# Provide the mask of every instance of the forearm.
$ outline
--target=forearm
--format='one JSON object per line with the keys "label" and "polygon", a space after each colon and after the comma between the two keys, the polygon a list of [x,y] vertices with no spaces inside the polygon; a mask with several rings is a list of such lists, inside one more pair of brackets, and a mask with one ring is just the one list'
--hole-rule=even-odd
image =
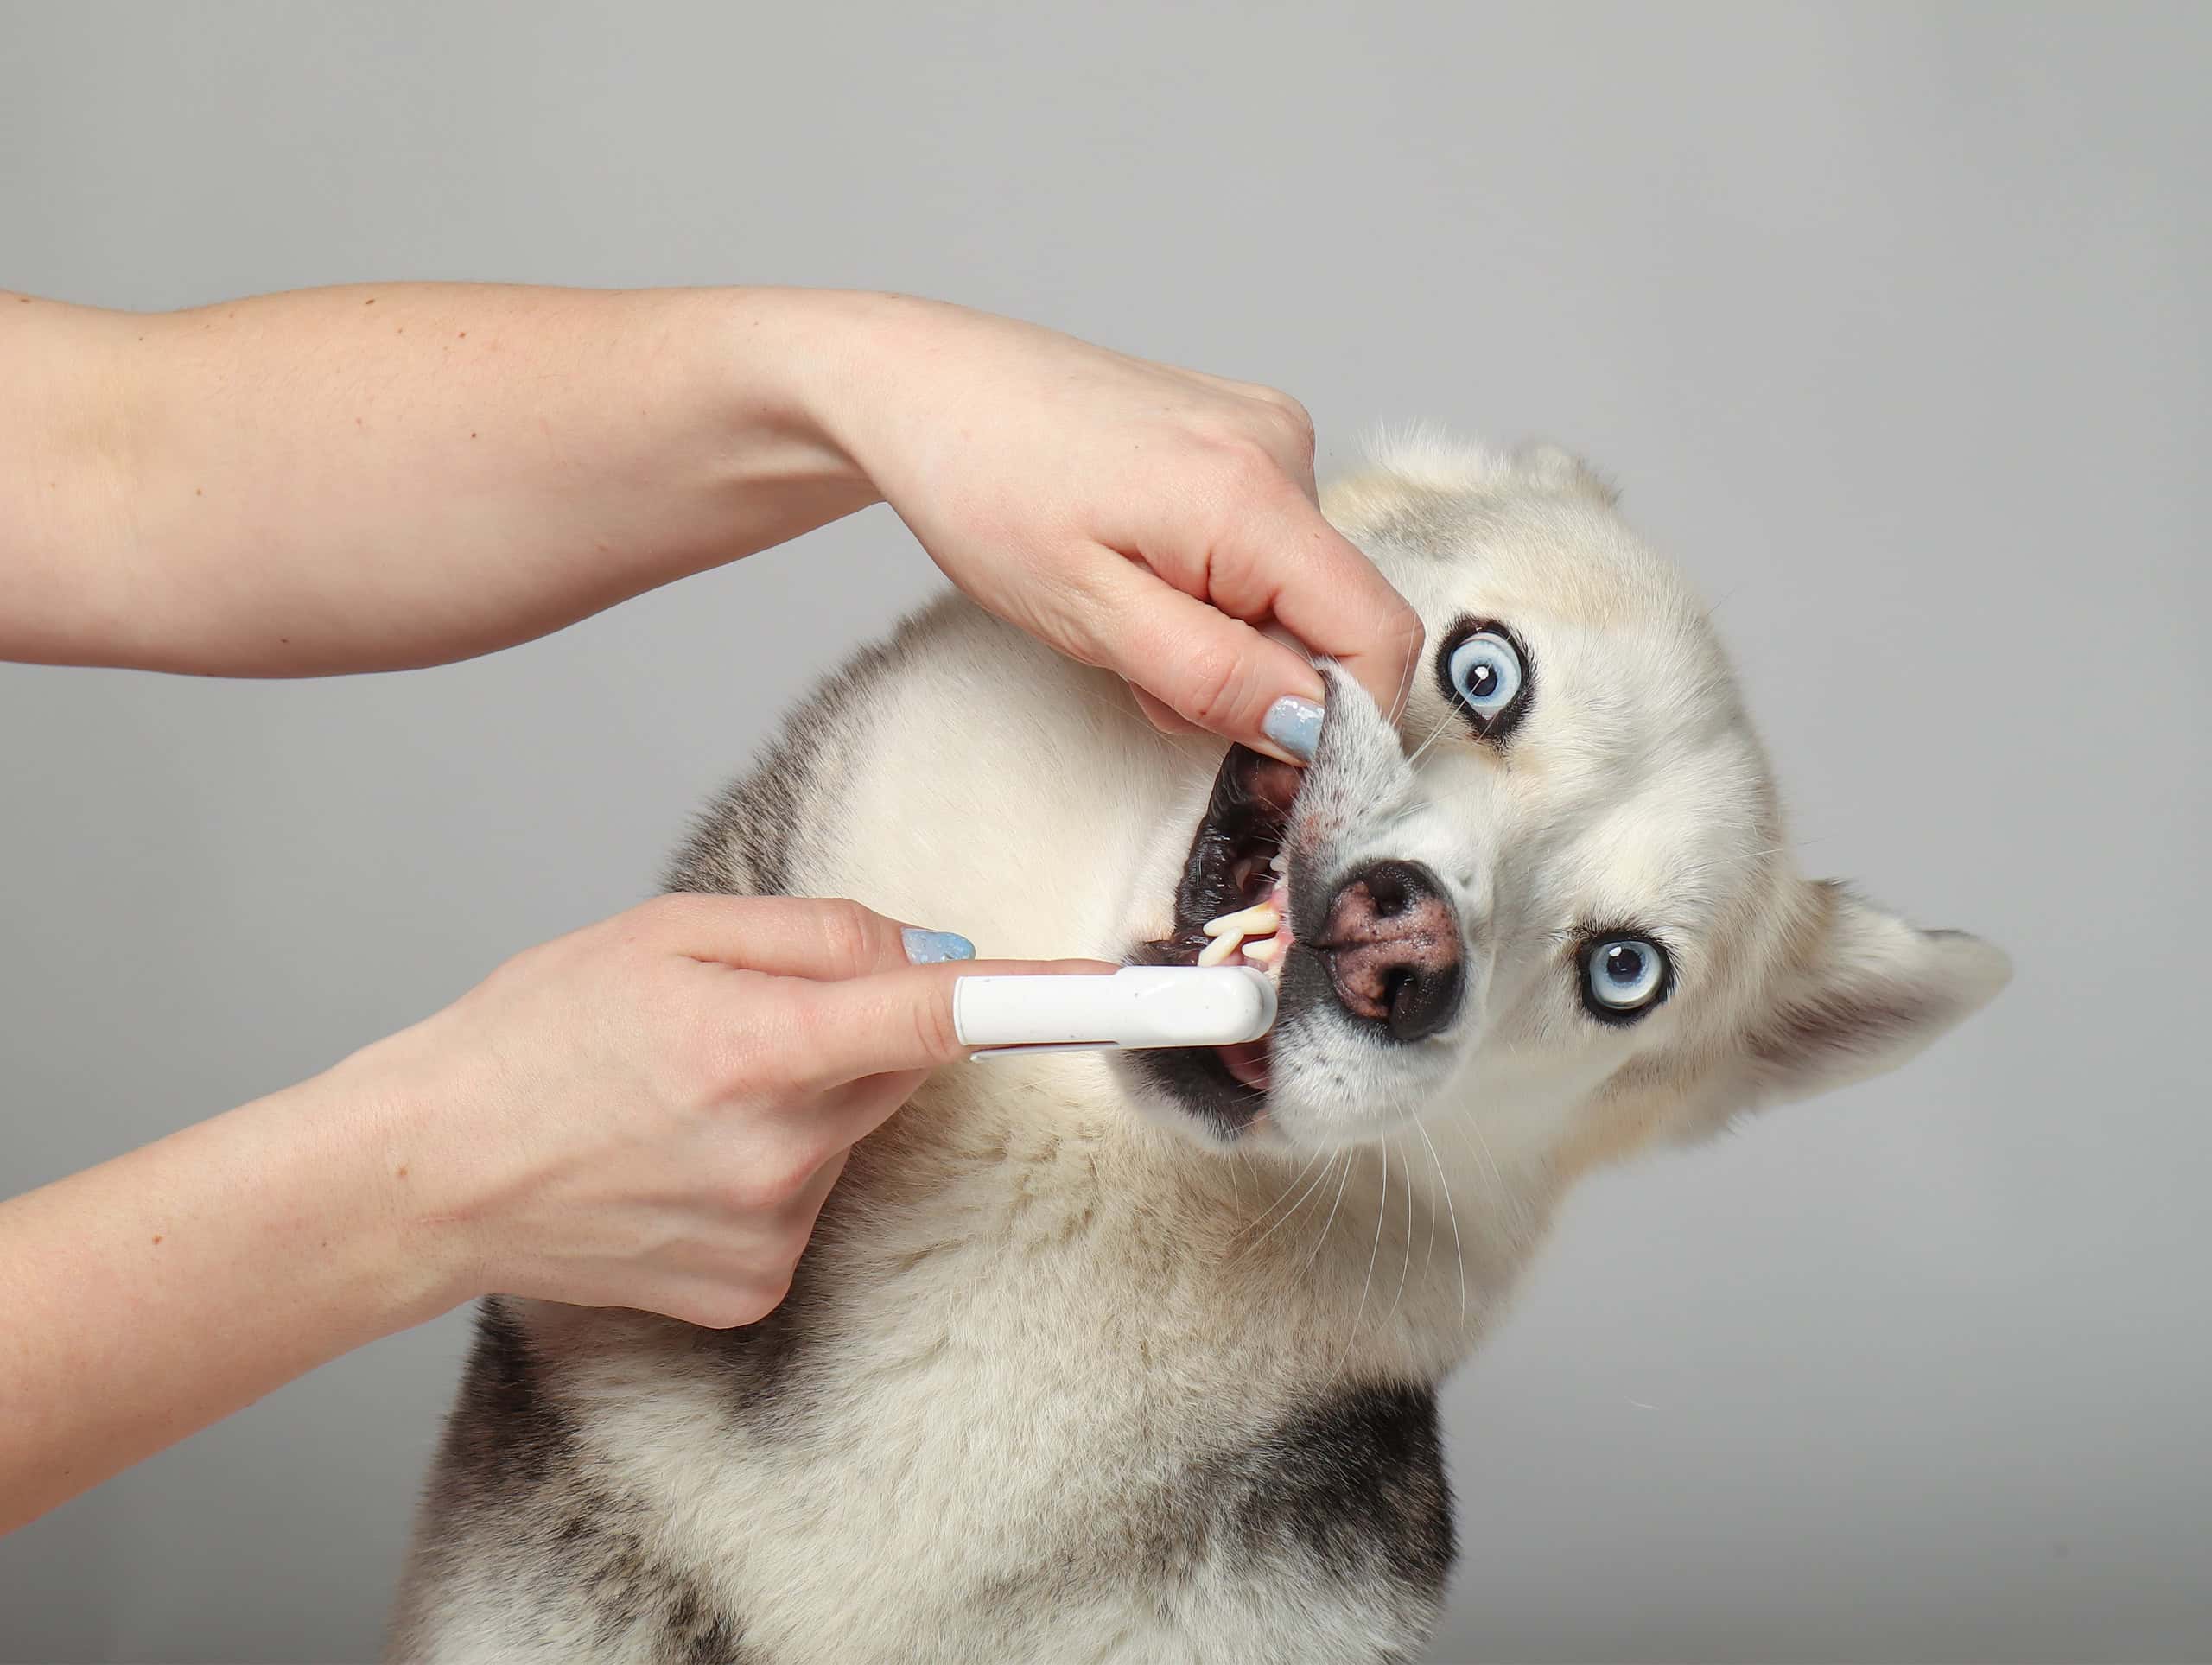
{"label": "forearm", "polygon": [[846,326],[870,298],[785,290],[576,291],[492,286],[393,284],[296,292],[158,316],[108,313],[0,296],[0,373],[14,385],[0,406],[0,449],[39,466],[0,470],[0,657],[236,675],[296,675],[404,667],[466,657],[529,639],[660,584],[782,541],[873,502],[874,490],[821,428],[817,408],[852,353]]}
{"label": "forearm", "polygon": [[469,1293],[407,1211],[406,1143],[371,1103],[346,1102],[325,1083],[311,1083],[215,1118],[47,1188],[0,1204],[0,1532],[4,1532],[342,1353],[450,1308]]}

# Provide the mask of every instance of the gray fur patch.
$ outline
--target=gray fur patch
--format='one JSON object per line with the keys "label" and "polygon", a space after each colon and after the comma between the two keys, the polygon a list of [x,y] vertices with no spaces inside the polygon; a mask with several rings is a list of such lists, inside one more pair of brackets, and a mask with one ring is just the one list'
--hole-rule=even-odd
{"label": "gray fur patch", "polygon": [[1261,1565],[1301,1553],[1342,1582],[1363,1584],[1386,1579],[1430,1601],[1440,1601],[1456,1554],[1456,1537],[1433,1386],[1363,1387],[1331,1398],[1290,1420],[1262,1444],[1230,1461],[1221,1483],[1239,1556]]}
{"label": "gray fur patch", "polygon": [[567,1414],[545,1391],[541,1367],[515,1314],[495,1295],[480,1304],[476,1336],[453,1411],[448,1417],[433,1482],[433,1498],[442,1510],[464,1511],[486,1500],[525,1492],[547,1483],[574,1455],[574,1430]]}
{"label": "gray fur patch", "polygon": [[696,1582],[655,1560],[638,1533],[623,1525],[607,1523],[609,1514],[619,1522],[619,1510],[575,1511],[564,1522],[543,1564],[566,1598],[582,1601],[593,1616],[595,1645],[613,1656],[639,1657],[657,1665],[765,1665],[760,1655],[743,1646],[742,1625],[728,1615],[715,1611]]}
{"label": "gray fur patch", "polygon": [[[480,1307],[477,1336],[434,1471],[424,1517],[429,1534],[416,1550],[425,1566],[501,1575],[507,1599],[498,1604],[504,1658],[550,1657],[557,1627],[581,1622],[606,1654],[664,1665],[764,1665],[743,1643],[743,1626],[736,1616],[717,1610],[695,1579],[660,1562],[648,1549],[632,1506],[600,1492],[580,1476],[575,1427],[552,1389],[523,1322],[495,1296]],[[419,1657],[428,1648],[429,1612],[404,1611],[395,1624],[386,1657],[396,1661]]]}
{"label": "gray fur patch", "polygon": [[[1084,1538],[1027,1573],[973,1592],[973,1605],[1016,1627],[1024,1614],[1049,1613],[1104,1587],[1135,1586],[1167,1605],[1225,1574],[1236,1586],[1256,1590],[1338,1591],[1407,1638],[1424,1636],[1434,1622],[1457,1553],[1452,1497],[1445,1471],[1435,1392],[1429,1385],[1394,1385],[1353,1388],[1319,1399],[1250,1446],[1209,1457],[1135,1503],[1124,1521],[1083,1522]],[[1375,1652],[1344,1655],[1345,1664],[1386,1665],[1415,1656],[1377,1636]]]}
{"label": "gray fur patch", "polygon": [[843,1221],[848,1200],[833,1190],[818,1216],[813,1236],[795,1268],[790,1291],[775,1309],[753,1324],[731,1329],[693,1331],[693,1339],[702,1356],[714,1361],[726,1382],[732,1414],[765,1435],[790,1429],[806,1410],[804,1362],[815,1341],[833,1322],[834,1291],[823,1270],[830,1257],[823,1248]]}

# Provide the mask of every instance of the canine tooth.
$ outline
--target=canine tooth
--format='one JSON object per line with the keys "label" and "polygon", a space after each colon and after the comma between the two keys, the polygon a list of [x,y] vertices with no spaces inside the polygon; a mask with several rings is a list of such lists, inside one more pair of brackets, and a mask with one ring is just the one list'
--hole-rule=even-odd
{"label": "canine tooth", "polygon": [[1279,851],[1269,861],[1270,870],[1279,875],[1287,874],[1288,868],[1287,856]]}
{"label": "canine tooth", "polygon": [[1208,921],[1201,928],[1207,936],[1217,937],[1231,933],[1258,936],[1271,935],[1281,925],[1281,916],[1271,907],[1263,903]]}
{"label": "canine tooth", "polygon": [[1242,932],[1230,931],[1215,937],[1198,955],[1197,963],[1200,966],[1213,966],[1222,964],[1237,951],[1243,939]]}
{"label": "canine tooth", "polygon": [[1248,940],[1242,944],[1242,951],[1247,961],[1255,961],[1263,965],[1270,963],[1281,949],[1280,938],[1273,935]]}

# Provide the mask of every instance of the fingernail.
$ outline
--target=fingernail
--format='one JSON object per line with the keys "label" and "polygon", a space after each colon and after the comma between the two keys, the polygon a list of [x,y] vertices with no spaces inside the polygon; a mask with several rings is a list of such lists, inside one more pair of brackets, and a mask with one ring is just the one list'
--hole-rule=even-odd
{"label": "fingernail", "polygon": [[903,946],[910,962],[916,964],[928,964],[974,959],[976,956],[975,945],[968,939],[956,933],[907,927],[902,930]]}
{"label": "fingernail", "polygon": [[1277,700],[1268,710],[1262,727],[1267,738],[1301,761],[1311,763],[1317,749],[1325,714],[1323,706],[1304,697],[1286,696]]}

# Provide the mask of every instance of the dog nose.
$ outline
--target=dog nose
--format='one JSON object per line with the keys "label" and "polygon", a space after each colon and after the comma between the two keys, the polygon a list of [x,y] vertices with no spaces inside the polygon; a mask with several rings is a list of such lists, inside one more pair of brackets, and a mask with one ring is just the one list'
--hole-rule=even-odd
{"label": "dog nose", "polygon": [[1449,1023],[1459,1007],[1463,988],[1462,950],[1455,911],[1433,873],[1416,862],[1385,860],[1347,874],[1330,902],[1321,940],[1308,944],[1325,959],[1337,1001],[1351,1015],[1380,1023],[1399,1041],[1411,1042],[1433,1035]]}

